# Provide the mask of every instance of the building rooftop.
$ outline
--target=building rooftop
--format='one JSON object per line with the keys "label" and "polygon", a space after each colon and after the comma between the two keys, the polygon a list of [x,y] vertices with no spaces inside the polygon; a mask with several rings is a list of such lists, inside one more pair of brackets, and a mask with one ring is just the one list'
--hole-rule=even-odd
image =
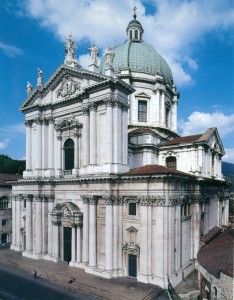
{"label": "building rooftop", "polygon": [[201,138],[202,134],[196,134],[198,135],[193,135],[181,137],[177,137],[162,144],[162,146],[173,145],[187,143],[192,143],[198,141],[199,138]]}
{"label": "building rooftop", "polygon": [[10,186],[10,182],[9,184],[8,181],[14,181],[22,178],[22,175],[16,174],[6,174],[0,173],[0,186]]}
{"label": "building rooftop", "polygon": [[[206,239],[206,244],[200,250],[197,258],[200,265],[204,268],[211,274],[217,278],[221,277],[220,276],[220,271],[228,275],[233,277],[233,250],[234,230],[230,228],[221,230],[222,231],[218,233],[217,227],[210,232],[206,235],[210,238]],[[203,239],[204,242],[205,235]]]}
{"label": "building rooftop", "polygon": [[177,169],[168,168],[164,166],[158,165],[148,165],[144,166],[132,169],[128,172],[121,175],[144,175],[163,174],[175,174],[179,175],[194,176],[187,173],[181,171],[175,170]]}

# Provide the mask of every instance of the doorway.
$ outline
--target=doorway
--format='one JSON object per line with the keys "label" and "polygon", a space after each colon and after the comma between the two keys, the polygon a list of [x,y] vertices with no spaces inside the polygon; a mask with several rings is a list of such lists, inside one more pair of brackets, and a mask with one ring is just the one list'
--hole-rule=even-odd
{"label": "doorway", "polygon": [[64,233],[63,231],[64,237],[64,256],[63,260],[69,263],[71,260],[71,241],[72,233],[71,235],[72,229],[69,227],[64,227]]}
{"label": "doorway", "polygon": [[129,276],[133,277],[137,277],[137,256],[135,255],[129,254],[128,258],[129,264],[128,268],[129,272]]}

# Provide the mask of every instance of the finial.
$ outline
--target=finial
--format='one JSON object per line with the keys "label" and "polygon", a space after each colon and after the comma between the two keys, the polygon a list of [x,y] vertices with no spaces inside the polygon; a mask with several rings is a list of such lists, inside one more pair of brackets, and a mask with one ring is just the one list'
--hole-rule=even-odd
{"label": "finial", "polygon": [[134,16],[134,20],[135,20],[137,16],[136,17],[136,13],[137,7],[135,6],[133,10],[134,11],[133,18]]}

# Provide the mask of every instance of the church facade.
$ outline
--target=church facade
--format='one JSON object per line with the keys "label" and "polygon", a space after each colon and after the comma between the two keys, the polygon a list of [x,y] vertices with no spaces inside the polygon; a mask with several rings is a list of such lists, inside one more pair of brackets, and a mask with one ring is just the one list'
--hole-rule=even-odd
{"label": "church facade", "polygon": [[143,41],[143,27],[134,14],[134,18],[127,26],[127,40],[121,45],[110,48],[98,67],[97,60],[98,48],[93,44],[90,49],[92,62],[88,70],[82,69],[75,57],[73,39],[69,35],[65,48],[66,56],[64,61],[44,85],[42,71],[38,69],[38,82],[34,90],[29,82],[27,88],[28,96],[21,106],[21,110],[25,115],[26,137],[26,169],[22,179],[14,183],[12,195],[12,250],[21,251],[23,255],[33,259],[44,259],[56,262],[60,260],[68,262],[71,267],[83,268],[87,272],[108,278],[127,276],[136,277],[139,281],[158,285],[166,289],[169,281],[175,286],[195,268],[199,249],[200,237],[213,227],[228,224],[228,198],[226,192],[226,186],[221,173],[221,158],[224,154],[223,146],[216,128],[209,128],[206,132],[192,136],[180,137],[177,133],[177,108],[179,95],[173,82],[173,77],[167,62],[148,44]]}

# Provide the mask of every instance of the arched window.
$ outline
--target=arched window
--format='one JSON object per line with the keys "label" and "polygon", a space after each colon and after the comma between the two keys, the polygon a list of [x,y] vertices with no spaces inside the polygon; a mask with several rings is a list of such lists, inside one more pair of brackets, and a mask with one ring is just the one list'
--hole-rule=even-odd
{"label": "arched window", "polygon": [[130,30],[130,40],[132,40],[132,30]]}
{"label": "arched window", "polygon": [[176,157],[172,156],[170,156],[166,158],[166,166],[169,168],[176,169]]}
{"label": "arched window", "polygon": [[138,39],[138,30],[135,30],[135,37],[133,38]]}
{"label": "arched window", "polygon": [[0,199],[0,209],[8,209],[8,198],[4,197]]}
{"label": "arched window", "polygon": [[72,170],[74,167],[74,141],[70,138],[66,140],[64,144],[64,169],[67,170]]}
{"label": "arched window", "polygon": [[166,127],[170,127],[170,119],[169,121],[170,114],[169,113],[170,111],[168,107],[166,107]]}

